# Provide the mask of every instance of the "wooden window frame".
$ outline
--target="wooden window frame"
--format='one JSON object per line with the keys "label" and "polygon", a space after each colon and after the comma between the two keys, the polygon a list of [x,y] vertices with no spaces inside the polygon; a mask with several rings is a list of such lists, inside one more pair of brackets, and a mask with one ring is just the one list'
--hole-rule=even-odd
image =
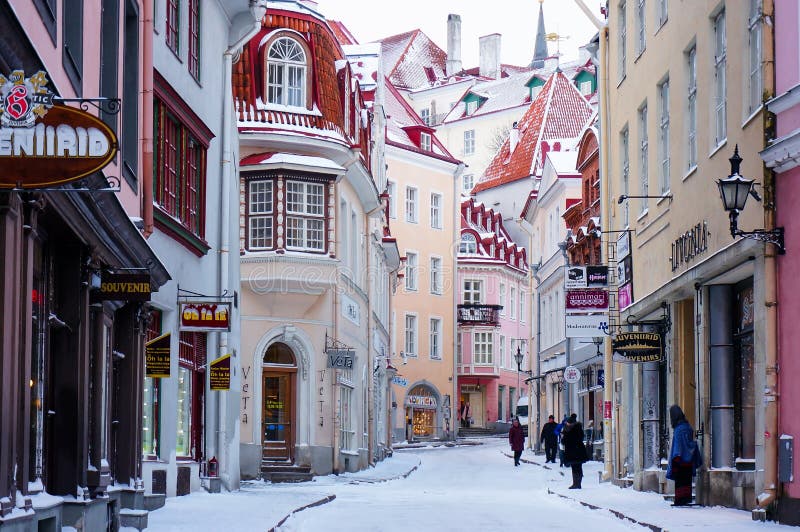
{"label": "wooden window frame", "polygon": [[[201,70],[200,69],[200,50],[201,46],[200,37],[200,25],[201,21],[200,4],[200,0],[188,0],[189,19],[188,46],[188,69],[191,76],[198,82],[200,81]],[[166,0],[169,2],[173,0]]]}
{"label": "wooden window frame", "polygon": [[180,8],[181,0],[166,0],[165,3],[166,16],[165,21],[165,43],[170,50],[178,57],[180,53]]}
{"label": "wooden window frame", "polygon": [[177,456],[177,460],[191,460],[200,462],[204,459],[203,450],[203,426],[205,383],[205,367],[207,359],[207,332],[196,332],[180,331],[179,336],[179,367],[188,371],[191,379],[191,394],[190,401],[191,405],[190,420],[190,437],[189,444],[191,453]]}

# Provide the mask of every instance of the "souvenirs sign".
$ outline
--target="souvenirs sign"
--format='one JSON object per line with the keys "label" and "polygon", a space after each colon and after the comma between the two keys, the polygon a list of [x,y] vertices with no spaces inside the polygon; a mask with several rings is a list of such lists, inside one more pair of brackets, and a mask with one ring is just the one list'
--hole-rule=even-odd
{"label": "souvenirs sign", "polygon": [[171,333],[167,333],[146,343],[145,346],[145,377],[154,378],[170,378],[170,349]]}
{"label": "souvenirs sign", "polygon": [[46,86],[48,82],[46,73],[41,71],[26,79],[23,71],[15,71],[7,78],[0,74],[0,168],[0,188],[36,189],[67,183],[89,175],[105,167],[116,155],[118,147],[117,139],[113,131],[97,117],[79,109],[61,105],[53,106],[53,94]]}
{"label": "souvenirs sign", "polygon": [[186,331],[230,331],[230,324],[231,303],[227,302],[180,302],[180,329]]}
{"label": "souvenirs sign", "polygon": [[567,313],[602,311],[607,311],[609,306],[608,290],[598,289],[588,289],[584,290],[566,290],[566,301],[565,305]]}
{"label": "souvenirs sign", "polygon": [[151,292],[150,275],[147,273],[116,273],[103,271],[101,275],[101,284],[99,289],[92,292],[91,297],[92,301],[149,301],[151,298]]}
{"label": "souvenirs sign", "polygon": [[209,382],[210,390],[215,391],[226,391],[230,390],[230,375],[231,355],[229,354],[216,359],[209,364]]}
{"label": "souvenirs sign", "polygon": [[656,362],[660,361],[662,357],[661,337],[659,333],[647,332],[626,332],[617,334],[612,341],[612,348],[615,361],[635,363]]}
{"label": "souvenirs sign", "polygon": [[409,406],[421,408],[430,408],[435,409],[437,405],[435,397],[429,396],[421,396],[411,395],[406,397],[406,405]]}

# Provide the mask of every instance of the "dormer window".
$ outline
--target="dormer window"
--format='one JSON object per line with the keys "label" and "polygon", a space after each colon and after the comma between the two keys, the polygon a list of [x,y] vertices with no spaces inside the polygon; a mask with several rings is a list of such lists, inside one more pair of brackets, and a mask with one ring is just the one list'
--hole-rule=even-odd
{"label": "dormer window", "polygon": [[420,137],[420,148],[425,151],[431,151],[431,135],[425,132],[421,132]]}
{"label": "dormer window", "polygon": [[267,57],[267,103],[306,108],[306,77],[307,59],[305,50],[296,40],[288,37],[280,37],[271,43]]}
{"label": "dormer window", "polygon": [[469,233],[464,233],[461,238],[459,249],[459,253],[464,254],[477,254],[477,242],[476,238],[473,234]]}
{"label": "dormer window", "polygon": [[466,115],[469,116],[473,114],[474,114],[477,109],[478,105],[478,101],[476,100],[466,101]]}

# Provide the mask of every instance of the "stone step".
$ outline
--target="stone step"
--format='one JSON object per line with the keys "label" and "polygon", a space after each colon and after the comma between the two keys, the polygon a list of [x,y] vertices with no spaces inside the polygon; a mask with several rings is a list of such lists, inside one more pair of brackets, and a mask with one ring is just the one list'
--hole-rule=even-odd
{"label": "stone step", "polygon": [[292,472],[262,472],[262,479],[275,483],[281,483],[304,482],[312,480],[314,476],[310,473]]}
{"label": "stone step", "polygon": [[305,467],[289,465],[268,465],[262,462],[261,471],[264,472],[276,473],[281,472],[291,472],[306,473],[310,473],[311,467]]}
{"label": "stone step", "polygon": [[149,511],[153,511],[162,507],[165,505],[166,498],[166,494],[144,494],[144,506],[145,510]]}
{"label": "stone step", "polygon": [[120,527],[125,527],[134,528],[139,531],[145,530],[148,525],[148,510],[138,510],[126,508],[120,509]]}

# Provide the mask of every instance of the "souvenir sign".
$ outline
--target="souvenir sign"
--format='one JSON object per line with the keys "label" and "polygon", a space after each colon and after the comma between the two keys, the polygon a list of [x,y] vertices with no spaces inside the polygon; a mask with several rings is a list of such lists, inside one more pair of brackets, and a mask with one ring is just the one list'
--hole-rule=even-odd
{"label": "souvenir sign", "polygon": [[118,148],[117,139],[113,131],[97,117],[79,109],[61,105],[53,106],[53,95],[46,87],[48,82],[46,74],[41,71],[26,79],[23,71],[14,71],[8,78],[0,75],[0,180],[0,188],[32,189],[50,187],[70,182],[99,171],[115,158]]}
{"label": "souvenir sign", "polygon": [[614,355],[614,360],[621,362],[641,363],[648,362],[657,362],[661,360],[662,356],[661,336],[659,333],[647,332],[628,332],[617,334],[612,341],[612,348]]}

